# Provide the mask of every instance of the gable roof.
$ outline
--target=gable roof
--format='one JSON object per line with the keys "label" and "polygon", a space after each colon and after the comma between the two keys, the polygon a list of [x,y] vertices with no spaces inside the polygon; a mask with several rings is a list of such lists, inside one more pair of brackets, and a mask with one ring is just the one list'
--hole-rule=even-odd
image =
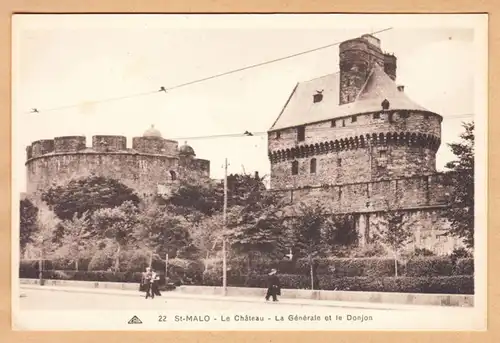
{"label": "gable roof", "polygon": [[[282,111],[270,130],[271,131],[324,121],[351,115],[378,111],[382,110],[381,104],[386,98],[390,104],[390,110],[406,110],[429,111],[412,101],[403,91],[399,91],[395,82],[384,72],[380,66],[376,65],[372,70],[354,102],[339,106],[340,82],[340,72],[331,74],[308,81],[298,83]],[[313,96],[318,91],[322,91],[323,97],[322,101],[314,103]]]}

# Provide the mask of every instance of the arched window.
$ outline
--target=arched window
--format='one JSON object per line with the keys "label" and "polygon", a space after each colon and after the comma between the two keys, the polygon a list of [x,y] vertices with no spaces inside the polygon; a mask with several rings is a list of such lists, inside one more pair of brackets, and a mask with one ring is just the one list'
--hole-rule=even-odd
{"label": "arched window", "polygon": [[177,177],[175,171],[170,171],[171,180],[174,181],[178,178]]}
{"label": "arched window", "polygon": [[297,175],[298,173],[298,161],[293,161],[292,164],[292,175]]}
{"label": "arched window", "polygon": [[311,158],[310,165],[310,173],[316,173],[317,162],[315,158],[313,158],[312,160]]}

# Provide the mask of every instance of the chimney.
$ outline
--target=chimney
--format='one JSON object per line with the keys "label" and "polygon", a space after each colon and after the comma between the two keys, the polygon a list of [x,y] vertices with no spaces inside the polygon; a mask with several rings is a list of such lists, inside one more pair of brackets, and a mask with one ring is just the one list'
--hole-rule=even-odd
{"label": "chimney", "polygon": [[257,180],[261,179],[260,178],[259,176],[259,172],[257,171],[255,171],[255,176],[253,177]]}
{"label": "chimney", "polygon": [[399,92],[404,92],[404,85],[398,85],[397,88]]}

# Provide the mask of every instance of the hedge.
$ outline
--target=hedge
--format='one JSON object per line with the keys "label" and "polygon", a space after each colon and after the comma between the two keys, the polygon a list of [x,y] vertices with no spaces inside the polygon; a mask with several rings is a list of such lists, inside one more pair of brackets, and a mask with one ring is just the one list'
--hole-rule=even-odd
{"label": "hedge", "polygon": [[411,277],[432,276],[453,276],[453,265],[452,260],[448,257],[418,257],[409,260],[406,265],[405,270],[405,276]]}
{"label": "hedge", "polygon": [[455,275],[474,275],[474,259],[470,258],[460,258],[462,259],[458,259],[455,265],[453,273]]}
{"label": "hedge", "polygon": [[[387,292],[416,293],[466,294],[474,294],[474,276],[422,277],[337,277],[329,275],[320,275],[315,280],[314,289],[331,290]],[[44,279],[54,279],[84,281],[121,282],[139,283],[141,279],[141,272],[120,272],[94,271],[90,272],[76,271],[44,271]],[[263,288],[267,287],[267,275],[250,275],[246,276],[236,273],[228,273],[227,285],[231,287],[254,287]],[[280,274],[279,276],[282,288],[297,289],[311,289],[310,279],[307,275],[287,274]],[[221,274],[206,274],[202,280],[189,284],[209,286],[222,286],[222,278]],[[186,284],[180,281],[168,279],[176,285]],[[39,276],[21,275],[20,278],[36,278]],[[160,285],[165,282],[164,275],[160,273]]]}

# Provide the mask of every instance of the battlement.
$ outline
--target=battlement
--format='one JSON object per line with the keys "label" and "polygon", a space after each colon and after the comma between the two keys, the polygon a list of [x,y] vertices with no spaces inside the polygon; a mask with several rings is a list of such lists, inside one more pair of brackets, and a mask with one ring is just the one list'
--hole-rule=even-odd
{"label": "battlement", "polygon": [[138,152],[152,154],[170,155],[171,156],[178,154],[178,142],[176,141],[164,139],[160,137],[134,137],[132,149]]}
{"label": "battlement", "polygon": [[55,149],[53,150],[57,153],[68,152],[76,152],[82,150],[86,148],[86,136],[63,136],[54,138],[54,145]]}
{"label": "battlement", "polygon": [[92,147],[95,151],[102,152],[123,151],[127,150],[127,140],[125,136],[103,135],[97,135],[92,137]]}

